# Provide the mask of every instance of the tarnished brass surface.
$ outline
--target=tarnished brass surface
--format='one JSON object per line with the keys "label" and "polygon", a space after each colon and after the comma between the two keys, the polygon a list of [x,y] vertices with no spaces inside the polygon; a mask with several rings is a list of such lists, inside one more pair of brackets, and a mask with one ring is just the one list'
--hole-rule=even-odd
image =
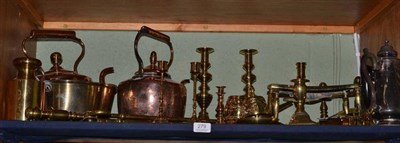
{"label": "tarnished brass surface", "polygon": [[34,107],[40,108],[41,97],[40,92],[40,82],[36,80],[32,79],[15,79],[13,80],[8,82],[8,93],[6,99],[6,119],[9,120],[27,120],[24,115],[26,107],[27,108],[36,108]]}
{"label": "tarnished brass surface", "polygon": [[220,124],[225,124],[224,107],[223,100],[224,102],[224,94],[225,94],[224,90],[225,86],[217,86],[218,92],[217,91],[218,99],[218,104],[216,108],[216,114],[217,122],[215,123]]}
{"label": "tarnished brass surface", "polygon": [[289,125],[311,125],[315,124],[315,122],[311,120],[309,115],[305,110],[305,102],[307,90],[307,87],[305,83],[310,81],[306,79],[305,72],[305,67],[306,63],[298,62],[300,63],[296,63],[297,69],[297,78],[292,80],[292,82],[294,82],[293,92],[293,96],[296,100],[295,104],[296,110],[291,119],[289,123]]}
{"label": "tarnished brass surface", "polygon": [[192,104],[193,102],[192,109],[192,115],[191,120],[192,122],[196,122],[197,120],[197,112],[196,110],[197,106],[197,102],[196,104],[197,100],[196,98],[197,96],[197,84],[198,78],[197,78],[200,71],[200,62],[191,62],[191,66],[190,70],[191,78],[193,85],[193,97]]}
{"label": "tarnished brass surface", "polygon": [[200,74],[198,75],[198,79],[200,83],[199,90],[200,91],[196,96],[197,102],[199,105],[201,109],[200,114],[199,112],[198,120],[202,122],[210,122],[210,119],[208,114],[207,109],[211,102],[213,97],[212,94],[208,93],[210,89],[208,85],[208,83],[212,80],[212,76],[208,71],[208,70],[211,66],[209,60],[209,55],[214,52],[214,49],[209,47],[203,47],[201,48],[197,48],[196,51],[197,52],[201,54],[200,69]]}
{"label": "tarnished brass surface", "polygon": [[51,53],[50,59],[53,65],[50,70],[37,77],[45,80],[45,90],[44,95],[46,98],[42,99],[43,109],[55,109],[66,110],[76,112],[83,112],[95,110],[106,112],[110,112],[112,105],[112,100],[115,93],[115,85],[107,84],[104,83],[104,74],[102,83],[92,82],[90,77],[78,74],[77,68],[85,53],[85,46],[81,39],[77,38],[74,31],[46,30],[32,30],[30,35],[23,40],[22,45],[23,51],[27,58],[30,58],[26,52],[25,43],[32,40],[41,41],[71,41],[79,44],[81,48],[81,52],[74,64],[74,67],[72,71],[66,70],[61,67],[63,59],[61,54],[57,52]]}
{"label": "tarnished brass surface", "polygon": [[5,96],[5,108],[6,113],[5,115],[5,119],[12,120],[26,120],[24,115],[25,109],[29,107],[34,109],[35,107],[42,108],[41,93],[41,85],[37,75],[40,71],[41,61],[37,59],[25,57],[20,58],[16,58],[13,63],[17,71],[16,77],[12,80],[8,81],[8,86],[2,88],[8,88],[7,92],[7,96]]}
{"label": "tarnished brass surface", "polygon": [[[38,120],[61,121],[77,121],[100,122],[153,122],[158,117],[154,116],[147,116],[139,115],[141,116],[124,114],[105,113],[91,112],[79,113],[75,112],[71,112],[64,110],[47,110],[45,111],[38,108],[27,108],[25,114],[26,118],[29,120]],[[188,118],[165,118],[166,121],[172,123],[190,123],[192,119]],[[211,124],[217,122],[213,119],[210,120]],[[155,122],[153,123],[157,123],[159,122]]]}
{"label": "tarnished brass surface", "polygon": [[272,117],[267,111],[267,105],[265,100],[262,96],[258,96],[254,93],[254,89],[253,84],[256,80],[256,76],[251,72],[255,67],[253,63],[253,55],[257,54],[258,51],[255,49],[244,49],[240,51],[240,54],[244,55],[244,61],[243,68],[245,71],[240,80],[246,85],[243,89],[245,95],[235,95],[229,96],[227,101],[225,110],[226,122],[230,124],[237,123],[272,123]]}
{"label": "tarnished brass surface", "polygon": [[[305,63],[297,63],[297,78],[293,80],[294,85],[273,84],[268,85],[268,105],[267,109],[269,113],[273,114],[274,118],[277,119],[279,118],[279,112],[282,111],[281,107],[290,107],[288,106],[282,106],[286,104],[289,105],[293,102],[296,106],[296,110],[291,119],[289,123],[291,125],[312,125],[317,124],[311,120],[308,114],[304,109],[305,104],[312,104],[321,103],[320,110],[321,108],[321,115],[320,124],[330,124],[337,123],[337,125],[349,124],[350,125],[365,125],[365,118],[361,116],[360,87],[360,81],[359,77],[356,77],[353,84],[341,85],[335,85],[329,86],[322,82],[319,86],[306,86],[305,83],[309,81],[305,77]],[[326,102],[337,98],[342,99],[343,101],[343,114],[337,114],[334,116],[329,117],[327,112],[328,108]],[[349,101],[349,97],[354,97],[354,108],[350,108]],[[283,98],[286,103],[279,105],[279,98]]]}

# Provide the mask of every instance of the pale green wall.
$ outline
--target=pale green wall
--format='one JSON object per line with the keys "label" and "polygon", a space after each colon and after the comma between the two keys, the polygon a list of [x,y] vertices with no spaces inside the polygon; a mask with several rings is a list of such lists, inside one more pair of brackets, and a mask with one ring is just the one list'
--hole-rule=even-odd
{"label": "pale green wall", "polygon": [[[253,72],[257,76],[257,80],[254,85],[257,94],[266,97],[267,85],[272,83],[291,84],[290,80],[296,77],[296,70],[295,63],[300,61],[307,62],[306,71],[307,78],[311,81],[308,85],[317,85],[323,81],[329,84],[343,84],[352,83],[356,73],[356,59],[352,35],[328,34],[276,34],[254,33],[202,33],[180,32],[167,32],[166,34],[170,36],[175,50],[174,62],[169,72],[174,80],[179,81],[190,77],[189,70],[190,61],[200,61],[200,54],[195,52],[195,48],[206,46],[213,47],[216,51],[210,55],[210,59],[211,67],[209,71],[213,76],[213,80],[209,84],[211,89],[210,93],[215,94],[216,90],[215,85],[223,85],[227,86],[225,100],[230,95],[242,94],[244,85],[241,81],[241,77],[244,73],[242,66],[244,62],[244,57],[239,54],[239,50],[247,48],[253,48],[259,50],[258,54],[254,56],[254,63],[256,67]],[[77,31],[77,36],[83,40],[86,45],[86,54],[78,69],[79,73],[92,77],[94,81],[98,81],[99,72],[104,68],[111,66],[115,68],[115,73],[110,75],[106,79],[107,82],[117,84],[122,81],[132,77],[134,72],[138,69],[136,60],[133,53],[133,39],[137,31]],[[79,54],[80,50],[78,45],[67,42],[38,42],[37,57],[42,60],[44,69],[47,70],[50,68],[49,56],[53,51],[61,51],[64,58],[64,68],[68,69],[72,69],[72,64]],[[160,59],[168,59],[168,48],[163,44],[148,38],[142,38],[139,44],[139,50],[146,66],[148,63],[148,56],[151,50],[156,50]],[[187,85],[188,95],[186,113],[187,118],[191,115],[192,95],[192,84]],[[319,117],[319,105],[311,106],[307,106],[306,110],[311,114],[314,121]],[[291,115],[294,111],[294,107],[291,108],[281,113],[280,118],[283,123],[287,123]],[[341,110],[340,100],[328,104],[330,108],[329,113],[330,115]],[[216,97],[215,95],[212,104],[208,109],[211,118],[215,118]],[[115,101],[113,112],[117,112]]]}

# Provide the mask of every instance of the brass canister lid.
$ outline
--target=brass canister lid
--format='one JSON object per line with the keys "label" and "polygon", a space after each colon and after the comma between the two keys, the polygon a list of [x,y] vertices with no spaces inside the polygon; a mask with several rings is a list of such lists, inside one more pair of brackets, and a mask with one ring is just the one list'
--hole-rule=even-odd
{"label": "brass canister lid", "polygon": [[14,59],[13,63],[16,68],[18,72],[17,73],[17,78],[20,79],[34,79],[35,77],[35,72],[42,64],[40,60],[33,58],[22,57]]}

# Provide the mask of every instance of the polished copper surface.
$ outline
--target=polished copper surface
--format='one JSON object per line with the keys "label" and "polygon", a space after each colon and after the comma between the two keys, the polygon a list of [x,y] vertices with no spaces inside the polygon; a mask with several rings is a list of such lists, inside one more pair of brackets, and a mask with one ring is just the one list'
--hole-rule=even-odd
{"label": "polished copper surface", "polygon": [[99,80],[100,84],[99,91],[100,91],[95,102],[94,107],[94,111],[98,113],[111,113],[112,108],[115,95],[117,92],[117,86],[113,84],[107,84],[105,81],[105,77],[109,74],[114,73],[114,71],[113,67],[109,67],[102,70],[99,76]]}
{"label": "polished copper surface", "polygon": [[[162,108],[162,116],[170,121],[170,118],[182,118],[184,117],[186,102],[186,89],[184,85],[186,81],[181,83],[177,83],[171,79],[167,72],[173,61],[173,48],[169,36],[144,26],[138,33],[135,38],[134,47],[135,55],[138,62],[139,68],[138,70],[132,78],[121,82],[118,86],[118,98],[117,96],[118,104],[118,113],[122,114],[138,116],[154,116],[154,120],[156,116],[159,116],[160,110]],[[141,36],[147,36],[165,43],[170,47],[170,59],[165,66],[160,70],[161,65],[157,65],[157,60],[156,53],[152,51],[150,58],[150,65],[143,69],[143,63],[138,51],[138,42]]]}

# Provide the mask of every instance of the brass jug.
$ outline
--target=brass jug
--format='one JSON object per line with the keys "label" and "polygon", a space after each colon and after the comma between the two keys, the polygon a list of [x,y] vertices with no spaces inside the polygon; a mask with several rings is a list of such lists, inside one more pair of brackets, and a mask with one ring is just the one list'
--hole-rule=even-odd
{"label": "brass jug", "polygon": [[375,120],[377,124],[382,125],[400,125],[400,61],[397,57],[397,52],[390,46],[388,41],[386,41],[384,46],[382,46],[378,53],[378,57],[377,57],[371,53],[369,53],[367,49],[364,49],[364,54],[361,60],[362,84],[362,90],[363,94],[362,96],[364,104],[364,108],[368,110],[368,114]]}
{"label": "brass jug", "polygon": [[[161,116],[167,118],[182,118],[184,117],[186,101],[186,89],[183,82],[179,83],[173,81],[167,72],[173,61],[173,48],[170,41],[170,37],[162,33],[149,28],[144,25],[138,32],[134,41],[134,51],[139,67],[139,69],[132,78],[122,82],[118,86],[117,96],[118,106],[118,112],[121,114],[125,114],[143,116],[159,116],[159,110],[163,112]],[[138,44],[139,40],[142,36],[146,36],[162,42],[168,45],[170,49],[170,59],[166,67],[165,71],[160,69],[157,65],[157,57],[154,51],[151,53],[150,62],[150,66],[143,68],[143,62],[138,51]]]}

